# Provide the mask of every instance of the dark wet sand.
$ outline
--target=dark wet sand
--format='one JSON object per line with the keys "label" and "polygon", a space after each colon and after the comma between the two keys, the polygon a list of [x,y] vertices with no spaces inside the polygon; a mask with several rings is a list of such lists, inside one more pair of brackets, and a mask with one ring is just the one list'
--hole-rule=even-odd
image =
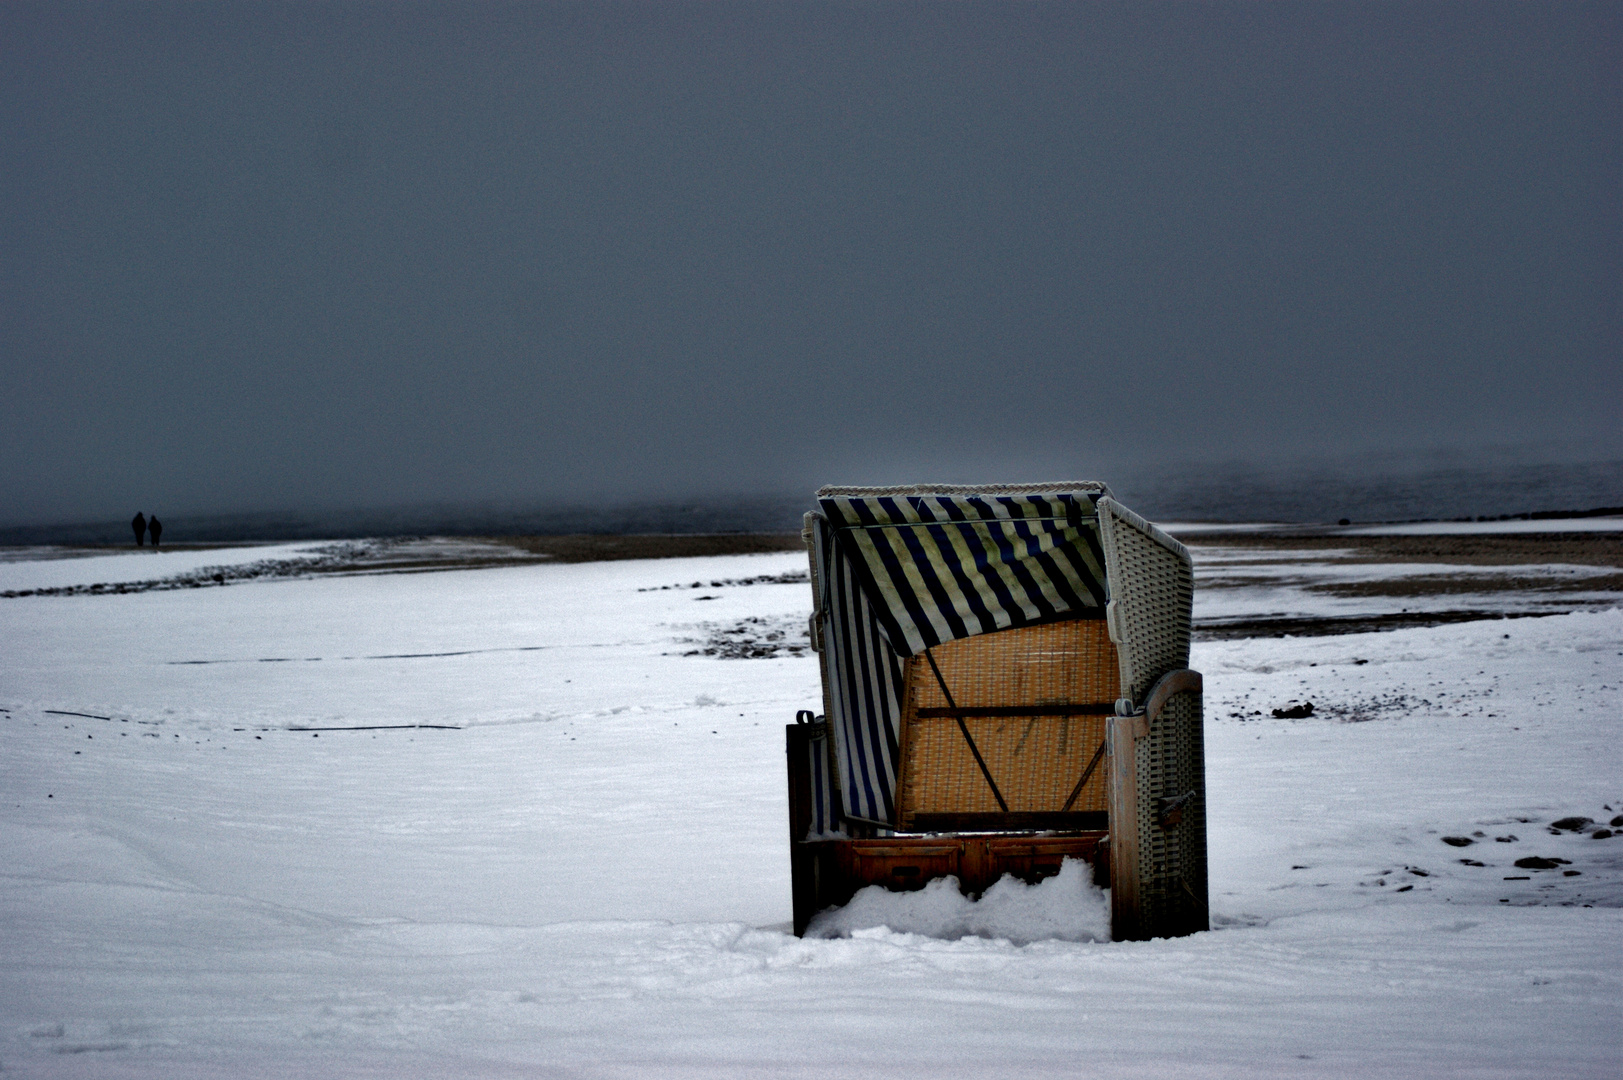
{"label": "dark wet sand", "polygon": [[[1403,610],[1368,615],[1308,617],[1271,616],[1195,624],[1196,638],[1221,639],[1267,636],[1321,636],[1522,617],[1613,606],[1623,600],[1623,533],[1533,533],[1490,535],[1369,536],[1271,532],[1182,534],[1198,566],[1203,553],[1223,548],[1227,557],[1237,549],[1255,552],[1255,559],[1224,558],[1225,580],[1208,588],[1239,588],[1270,583],[1269,577],[1245,578],[1242,568],[1248,565],[1276,567],[1304,561],[1351,564],[1437,563],[1440,572],[1364,581],[1329,581],[1305,586],[1308,591],[1339,597],[1383,597],[1397,604],[1406,599],[1459,596],[1463,605],[1455,609]],[[1554,565],[1616,568],[1618,573],[1574,574],[1569,578],[1527,570]],[[1485,598],[1518,596],[1517,611],[1481,608]],[[1448,567],[1504,567],[1504,572],[1448,573]]]}
{"label": "dark wet sand", "polygon": [[[1623,603],[1623,533],[1562,533],[1444,536],[1355,536],[1283,530],[1265,533],[1185,533],[1181,535],[1199,566],[1203,552],[1224,549],[1225,580],[1206,588],[1261,586],[1275,580],[1259,574],[1254,581],[1232,571],[1250,565],[1276,567],[1298,563],[1430,563],[1444,568],[1435,573],[1363,581],[1308,584],[1307,589],[1337,596],[1386,597],[1400,607],[1402,599],[1460,595],[1459,608],[1334,617],[1267,617],[1195,624],[1196,638],[1333,635],[1590,609]],[[798,533],[765,534],[665,534],[404,538],[340,546],[316,564],[295,560],[233,568],[220,575],[199,574],[159,581],[8,592],[3,596],[111,594],[232,584],[255,578],[333,574],[413,573],[555,563],[677,558],[805,551]],[[1552,564],[1616,568],[1616,573],[1574,576],[1569,580],[1523,568]],[[1485,598],[1518,596],[1514,611],[1482,608]],[[1500,573],[1449,574],[1447,566],[1506,568]],[[1255,553],[1254,558],[1232,559],[1235,548]]]}
{"label": "dark wet sand", "polygon": [[515,536],[489,538],[493,542],[545,557],[550,561],[575,563],[597,561],[699,557],[806,550],[798,533],[768,534],[690,534]]}
{"label": "dark wet sand", "polygon": [[[1206,547],[1255,548],[1261,561],[1277,562],[1269,553],[1289,551],[1343,552],[1342,559],[1363,562],[1436,562],[1469,565],[1504,565],[1561,563],[1623,567],[1623,533],[1558,533],[1450,536],[1360,536],[1301,530],[1272,531],[1264,533],[1183,531],[1178,538],[1193,550]],[[799,533],[729,534],[538,535],[448,538],[475,544],[484,543],[560,562],[579,562],[729,555],[803,550]],[[132,549],[130,545],[107,546],[63,545],[51,549],[50,558],[97,555]],[[257,544],[166,543],[164,550],[233,549]]]}
{"label": "dark wet sand", "polygon": [[1331,535],[1280,531],[1264,533],[1207,533],[1185,532],[1178,537],[1196,554],[1203,547],[1254,548],[1262,561],[1277,562],[1269,553],[1290,551],[1343,552],[1342,560],[1361,562],[1431,562],[1478,566],[1565,563],[1623,568],[1623,532],[1595,533],[1539,533],[1484,535],[1389,536]]}
{"label": "dark wet sand", "polygon": [[[1291,551],[1341,551],[1349,562],[1432,562],[1479,566],[1562,563],[1623,568],[1623,533],[1555,533],[1449,536],[1389,536],[1321,535],[1294,533],[1186,533],[1180,538],[1193,549],[1205,547],[1256,548],[1260,558],[1274,562],[1269,553]],[[566,562],[707,556],[804,550],[799,533],[765,534],[691,534],[524,536],[488,538],[493,542]]]}
{"label": "dark wet sand", "polygon": [[[1563,563],[1623,568],[1623,533],[1553,533],[1451,536],[1371,536],[1300,533],[1188,533],[1180,538],[1195,551],[1202,547],[1255,548],[1263,561],[1279,561],[1269,553],[1292,551],[1344,552],[1344,560],[1362,562],[1432,562],[1479,566]],[[487,538],[492,542],[564,562],[575,562],[726,555],[804,550],[799,533],[764,534],[700,534],[509,536]]]}
{"label": "dark wet sand", "polygon": [[[1186,534],[1183,538],[1198,563],[1203,548],[1254,548],[1258,565],[1293,562],[1293,553],[1310,552],[1315,559],[1361,563],[1430,563],[1476,567],[1505,566],[1507,573],[1452,576],[1445,573],[1367,582],[1329,583],[1315,588],[1340,596],[1383,596],[1398,599],[1470,593],[1479,603],[1483,594],[1538,593],[1551,599],[1552,607],[1528,615],[1597,606],[1593,599],[1562,603],[1559,593],[1623,593],[1623,533],[1552,533],[1446,536],[1347,536],[1295,532]],[[797,534],[729,534],[702,536],[662,535],[618,536],[507,537],[491,540],[560,562],[687,557],[804,550]],[[1347,617],[1265,618],[1195,626],[1196,638],[1335,635],[1522,616],[1463,606],[1455,610],[1405,611]],[[1616,567],[1620,573],[1580,577],[1570,581],[1517,572],[1512,568],[1552,564]]]}

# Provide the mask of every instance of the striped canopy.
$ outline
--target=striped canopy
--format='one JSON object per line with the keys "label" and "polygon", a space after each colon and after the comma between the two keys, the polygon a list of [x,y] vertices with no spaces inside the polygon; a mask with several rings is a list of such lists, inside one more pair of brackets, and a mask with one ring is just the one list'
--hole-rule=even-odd
{"label": "striped canopy", "polygon": [[900,657],[912,656],[943,642],[1103,608],[1107,600],[1105,566],[1094,503],[1110,491],[1100,483],[1029,485],[1003,487],[823,488],[818,493],[822,514],[888,645]]}

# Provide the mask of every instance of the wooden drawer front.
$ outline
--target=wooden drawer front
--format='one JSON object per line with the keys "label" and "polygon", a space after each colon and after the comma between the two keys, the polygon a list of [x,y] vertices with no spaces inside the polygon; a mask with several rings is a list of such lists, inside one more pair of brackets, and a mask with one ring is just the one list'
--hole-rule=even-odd
{"label": "wooden drawer front", "polygon": [[962,850],[961,844],[897,845],[858,842],[841,846],[842,869],[856,887],[871,884],[879,884],[893,890],[908,891],[922,888],[928,882],[936,878],[960,874]]}

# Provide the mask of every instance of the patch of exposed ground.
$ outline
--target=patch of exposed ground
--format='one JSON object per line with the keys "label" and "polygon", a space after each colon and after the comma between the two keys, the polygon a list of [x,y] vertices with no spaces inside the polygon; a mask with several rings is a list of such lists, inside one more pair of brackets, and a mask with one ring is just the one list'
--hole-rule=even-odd
{"label": "patch of exposed ground", "polygon": [[[0,597],[113,595],[240,584],[248,581],[321,575],[390,574],[497,568],[547,562],[570,563],[632,559],[654,559],[803,550],[798,534],[720,534],[712,535],[596,535],[512,537],[401,537],[346,541],[312,547],[301,557],[210,568],[168,577],[135,582],[101,583],[0,592]],[[108,554],[108,548],[87,548],[63,556],[58,548],[50,557]],[[203,545],[193,545],[188,550],[208,549]]]}
{"label": "patch of exposed ground", "polygon": [[349,541],[310,546],[297,557],[205,568],[166,577],[133,582],[99,583],[0,592],[0,597],[113,595],[222,586],[260,580],[331,575],[410,573],[529,564],[542,559],[497,542],[478,538],[428,538],[406,537]]}
{"label": "patch of exposed ground", "polygon": [[736,534],[571,535],[559,536],[514,536],[493,538],[493,542],[558,562],[574,562],[701,557],[805,550],[800,534]]}
{"label": "patch of exposed ground", "polygon": [[1482,610],[1456,610],[1452,611],[1410,612],[1334,617],[1261,617],[1253,619],[1212,622],[1197,621],[1193,629],[1193,638],[1200,641],[1223,640],[1263,637],[1296,637],[1325,636],[1433,626],[1482,620],[1526,617],[1552,613],[1543,611],[1514,615]]}
{"label": "patch of exposed ground", "polygon": [[1623,573],[1594,575],[1473,574],[1469,575],[1421,575],[1384,580],[1316,584],[1307,587],[1312,591],[1343,597],[1419,597],[1511,592],[1623,592]]}
{"label": "patch of exposed ground", "polygon": [[[1203,590],[1298,589],[1305,593],[1345,599],[1424,600],[1457,597],[1460,607],[1318,616],[1284,613],[1196,620],[1195,637],[1206,640],[1272,636],[1321,636],[1561,613],[1623,604],[1623,533],[1590,533],[1439,536],[1369,536],[1276,534],[1214,534],[1186,536]],[[1426,572],[1369,577],[1349,570],[1374,564],[1396,566],[1425,564]],[[1434,568],[1460,567],[1458,574]]]}
{"label": "patch of exposed ground", "polygon": [[637,592],[647,592],[681,590],[716,589],[767,584],[806,584],[809,580],[808,571],[791,571],[774,575],[762,575],[746,578],[730,578],[653,586],[639,588]]}
{"label": "patch of exposed ground", "polygon": [[[41,545],[0,547],[0,563],[51,561],[105,556],[109,554],[158,549],[135,549],[129,544],[116,546],[67,544],[55,545]],[[165,542],[161,547],[164,552],[186,551],[237,550],[260,545],[250,543]]]}
{"label": "patch of exposed ground", "polygon": [[750,617],[731,624],[703,624],[698,628],[705,632],[704,638],[679,638],[680,643],[696,646],[683,652],[685,656],[706,656],[724,659],[764,659],[782,656],[804,656],[811,648],[807,626],[805,620],[761,617]]}
{"label": "patch of exposed ground", "polygon": [[[1283,531],[1264,533],[1186,533],[1181,538],[1199,562],[1201,549],[1247,549],[1257,551],[1256,565],[1275,565],[1281,560],[1269,557],[1269,552],[1319,552],[1332,561],[1351,563],[1439,563],[1476,566],[1521,566],[1541,564],[1604,566],[1623,570],[1623,533],[1564,533],[1481,535],[1371,536],[1349,535],[1308,535]],[[1226,565],[1247,565],[1245,560],[1229,561]]]}

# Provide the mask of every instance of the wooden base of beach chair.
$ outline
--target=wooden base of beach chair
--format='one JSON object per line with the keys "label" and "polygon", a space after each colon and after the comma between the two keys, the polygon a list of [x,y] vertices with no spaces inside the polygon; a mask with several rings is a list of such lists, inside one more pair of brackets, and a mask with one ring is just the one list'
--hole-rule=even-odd
{"label": "wooden base of beach chair", "polygon": [[1065,858],[1080,858],[1092,864],[1095,883],[1108,886],[1109,854],[1104,831],[1092,831],[1067,835],[1035,834],[898,836],[874,839],[801,841],[791,846],[794,905],[794,933],[801,936],[817,911],[847,903],[859,889],[875,884],[894,891],[921,890],[929,881],[950,876],[956,878],[961,892],[976,897],[1008,874],[1031,885],[1058,874]]}

